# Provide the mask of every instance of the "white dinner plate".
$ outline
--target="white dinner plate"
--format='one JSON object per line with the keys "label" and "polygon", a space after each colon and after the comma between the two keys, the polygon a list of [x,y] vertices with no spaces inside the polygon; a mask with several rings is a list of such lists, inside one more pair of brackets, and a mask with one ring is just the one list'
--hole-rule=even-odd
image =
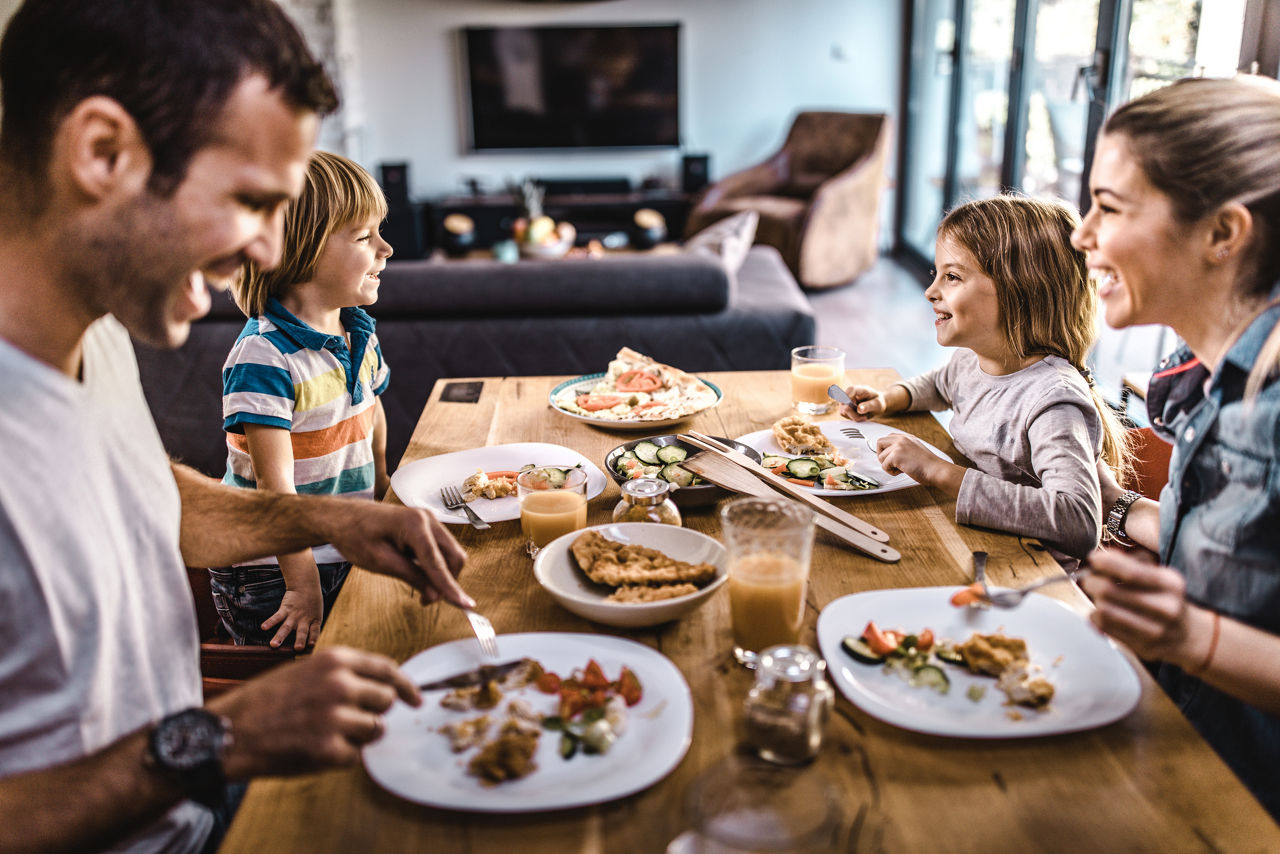
{"label": "white dinner plate", "polygon": [[550,392],[549,402],[553,409],[568,417],[599,427],[628,431],[658,429],[679,424],[719,404],[723,396],[720,388],[707,380],[698,380],[715,392],[715,400],[703,408],[676,418],[653,420],[634,420],[622,421],[590,417],[567,411],[556,404],[556,397],[564,390],[572,388],[578,393],[589,393],[607,375],[602,372],[583,375],[556,385]]}
{"label": "white dinner plate", "polygon": [[[1109,724],[1130,714],[1140,698],[1141,686],[1134,669],[1113,643],[1063,603],[1034,593],[1013,609],[954,608],[948,600],[960,587],[933,587],[872,591],[844,596],[829,603],[819,616],[817,627],[818,642],[836,686],[852,703],[878,719],[909,730],[943,736],[974,738],[1021,738],[1075,732]],[[990,677],[976,675],[961,666],[943,665],[952,685],[945,695],[925,687],[916,687],[880,666],[859,663],[840,648],[844,636],[858,637],[872,619],[878,627],[916,633],[929,627],[937,638],[963,642],[974,633],[1000,633],[1025,639],[1032,667],[1056,686],[1054,696],[1045,711],[1003,705],[1006,699]],[[976,702],[966,694],[973,683],[985,686],[985,694]],[[1015,721],[1007,712],[1015,708],[1022,718]]]}
{"label": "white dinner plate", "polygon": [[[424,692],[422,705],[415,709],[397,700],[384,717],[386,731],[382,738],[364,748],[363,759],[369,775],[383,788],[409,801],[467,812],[514,813],[561,809],[606,802],[637,792],[664,778],[681,762],[691,742],[693,711],[691,692],[682,674],[670,660],[657,651],[631,640],[595,634],[528,633],[497,635],[502,661],[525,656],[538,660],[547,669],[566,677],[594,657],[607,677],[615,680],[624,664],[636,674],[644,691],[641,701],[628,709],[627,729],[605,755],[576,755],[567,761],[558,754],[559,735],[544,730],[535,755],[537,768],[524,778],[487,787],[465,770],[476,749],[454,755],[446,736],[438,731],[443,724],[476,716],[478,712],[456,712],[439,706],[445,691]],[[475,639],[468,638],[435,646],[410,658],[401,669],[417,684],[464,672],[483,663]],[[552,713],[557,699],[529,686],[515,693],[543,714]]]}
{"label": "white dinner plate", "polygon": [[[443,523],[468,524],[464,512],[445,509],[439,491],[446,485],[457,486],[461,492],[462,482],[479,468],[489,471],[517,470],[530,463],[542,466],[572,467],[580,463],[587,473],[587,498],[591,499],[603,492],[608,480],[603,472],[582,454],[562,446],[545,443],[514,443],[470,449],[428,457],[402,465],[391,475],[391,486],[402,502],[410,506],[430,509]],[[479,499],[469,503],[472,508],[487,523],[519,519],[518,501],[515,494],[497,499]]]}
{"label": "white dinner plate", "polygon": [[[881,484],[878,488],[863,490],[841,490],[810,488],[815,495],[839,497],[880,494],[917,485],[916,481],[906,474],[890,475],[879,465],[874,448],[877,441],[883,436],[907,432],[876,422],[854,422],[842,419],[838,421],[818,422],[817,426],[836,448],[837,452],[849,460],[848,468],[857,474],[870,477]],[[774,438],[771,428],[738,437],[736,441],[751,446],[762,454],[797,457],[782,450]],[[929,443],[921,441],[931,451],[940,458],[951,461],[949,456]],[[855,427],[865,438],[853,438],[840,431]]]}

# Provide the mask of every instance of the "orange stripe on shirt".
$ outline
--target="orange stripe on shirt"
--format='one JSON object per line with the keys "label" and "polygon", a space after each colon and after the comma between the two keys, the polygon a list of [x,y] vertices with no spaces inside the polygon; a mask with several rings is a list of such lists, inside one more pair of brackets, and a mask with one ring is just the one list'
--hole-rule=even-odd
{"label": "orange stripe on shirt", "polygon": [[[344,420],[324,429],[300,433],[291,433],[290,437],[295,460],[321,457],[366,438],[372,433],[374,408],[370,407]],[[226,433],[228,445],[234,449],[246,454],[250,453],[246,434]]]}

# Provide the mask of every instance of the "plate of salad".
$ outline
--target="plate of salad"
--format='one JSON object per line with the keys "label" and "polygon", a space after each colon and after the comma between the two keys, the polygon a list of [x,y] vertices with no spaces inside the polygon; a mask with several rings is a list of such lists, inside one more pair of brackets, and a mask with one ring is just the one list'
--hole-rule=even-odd
{"label": "plate of salad", "polygon": [[[988,739],[1033,737],[1081,731],[1107,725],[1128,715],[1141,699],[1141,684],[1132,665],[1113,643],[1067,605],[1048,596],[1031,595],[1016,609],[988,609],[952,606],[950,598],[960,588],[930,587],[868,591],[836,598],[823,609],[817,623],[818,643],[836,686],[851,703],[884,722],[910,730],[941,736]],[[973,672],[963,654],[982,664],[979,653],[989,661],[1003,661],[1001,677],[992,672]],[[1016,671],[1012,680],[1002,674],[1005,669]]]}
{"label": "plate of salad", "polygon": [[[541,732],[532,756],[532,768],[526,775],[496,783],[480,779],[468,769],[483,745],[455,751],[443,729],[449,724],[475,716],[475,711],[459,711],[441,704],[449,690],[423,691],[421,705],[415,709],[398,700],[384,716],[386,731],[382,738],[364,748],[363,762],[371,777],[383,788],[409,801],[446,809],[487,813],[524,813],[569,808],[606,802],[637,792],[666,777],[682,760],[692,740],[693,705],[689,686],[677,667],[660,652],[632,640],[596,634],[545,632],[497,635],[501,660],[531,658],[546,672],[557,675],[556,685],[548,687],[539,681],[505,692],[492,714],[503,715],[510,702],[520,700],[538,717]],[[484,664],[474,638],[443,643],[417,654],[402,665],[403,672],[417,684],[453,676]],[[609,694],[608,685],[623,686],[626,723],[601,741],[594,737],[606,715],[590,713],[590,691],[562,690],[594,681],[603,683],[600,694]],[[585,702],[566,703],[567,697],[586,696]]]}
{"label": "plate of salad", "polygon": [[[816,425],[834,448],[830,453],[804,455],[786,453],[778,443],[771,429],[761,430],[738,437],[736,441],[754,448],[762,457],[762,465],[798,485],[811,488],[817,495],[835,497],[878,494],[916,486],[917,482],[907,474],[890,475],[879,465],[874,448],[877,441],[884,436],[907,432],[876,422],[857,422],[839,420],[820,422]],[[923,443],[936,455],[943,459],[951,460],[945,453],[928,443]],[[848,430],[862,434],[855,438]]]}

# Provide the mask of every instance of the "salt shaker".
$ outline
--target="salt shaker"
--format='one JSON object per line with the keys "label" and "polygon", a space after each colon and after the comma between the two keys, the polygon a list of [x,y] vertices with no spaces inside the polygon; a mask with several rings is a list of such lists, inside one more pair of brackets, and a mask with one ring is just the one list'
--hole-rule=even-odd
{"label": "salt shaker", "polygon": [[834,691],[825,676],[826,664],[812,649],[802,645],[775,645],[763,651],[758,660],[755,682],[745,701],[747,739],[763,759],[780,764],[799,764],[812,759],[819,749],[834,700]]}
{"label": "salt shaker", "polygon": [[678,526],[682,525],[681,513],[669,496],[669,483],[655,478],[639,478],[625,481],[619,486],[623,497],[614,508],[612,518],[614,522],[648,522],[669,524]]}

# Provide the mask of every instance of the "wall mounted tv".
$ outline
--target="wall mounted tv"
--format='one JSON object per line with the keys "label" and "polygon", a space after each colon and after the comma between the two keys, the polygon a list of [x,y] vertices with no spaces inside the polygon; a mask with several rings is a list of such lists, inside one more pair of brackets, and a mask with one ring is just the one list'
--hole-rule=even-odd
{"label": "wall mounted tv", "polygon": [[624,26],[476,27],[463,29],[469,112],[469,143],[471,150],[510,150],[631,147],[670,147],[679,146],[678,57],[679,24]]}

